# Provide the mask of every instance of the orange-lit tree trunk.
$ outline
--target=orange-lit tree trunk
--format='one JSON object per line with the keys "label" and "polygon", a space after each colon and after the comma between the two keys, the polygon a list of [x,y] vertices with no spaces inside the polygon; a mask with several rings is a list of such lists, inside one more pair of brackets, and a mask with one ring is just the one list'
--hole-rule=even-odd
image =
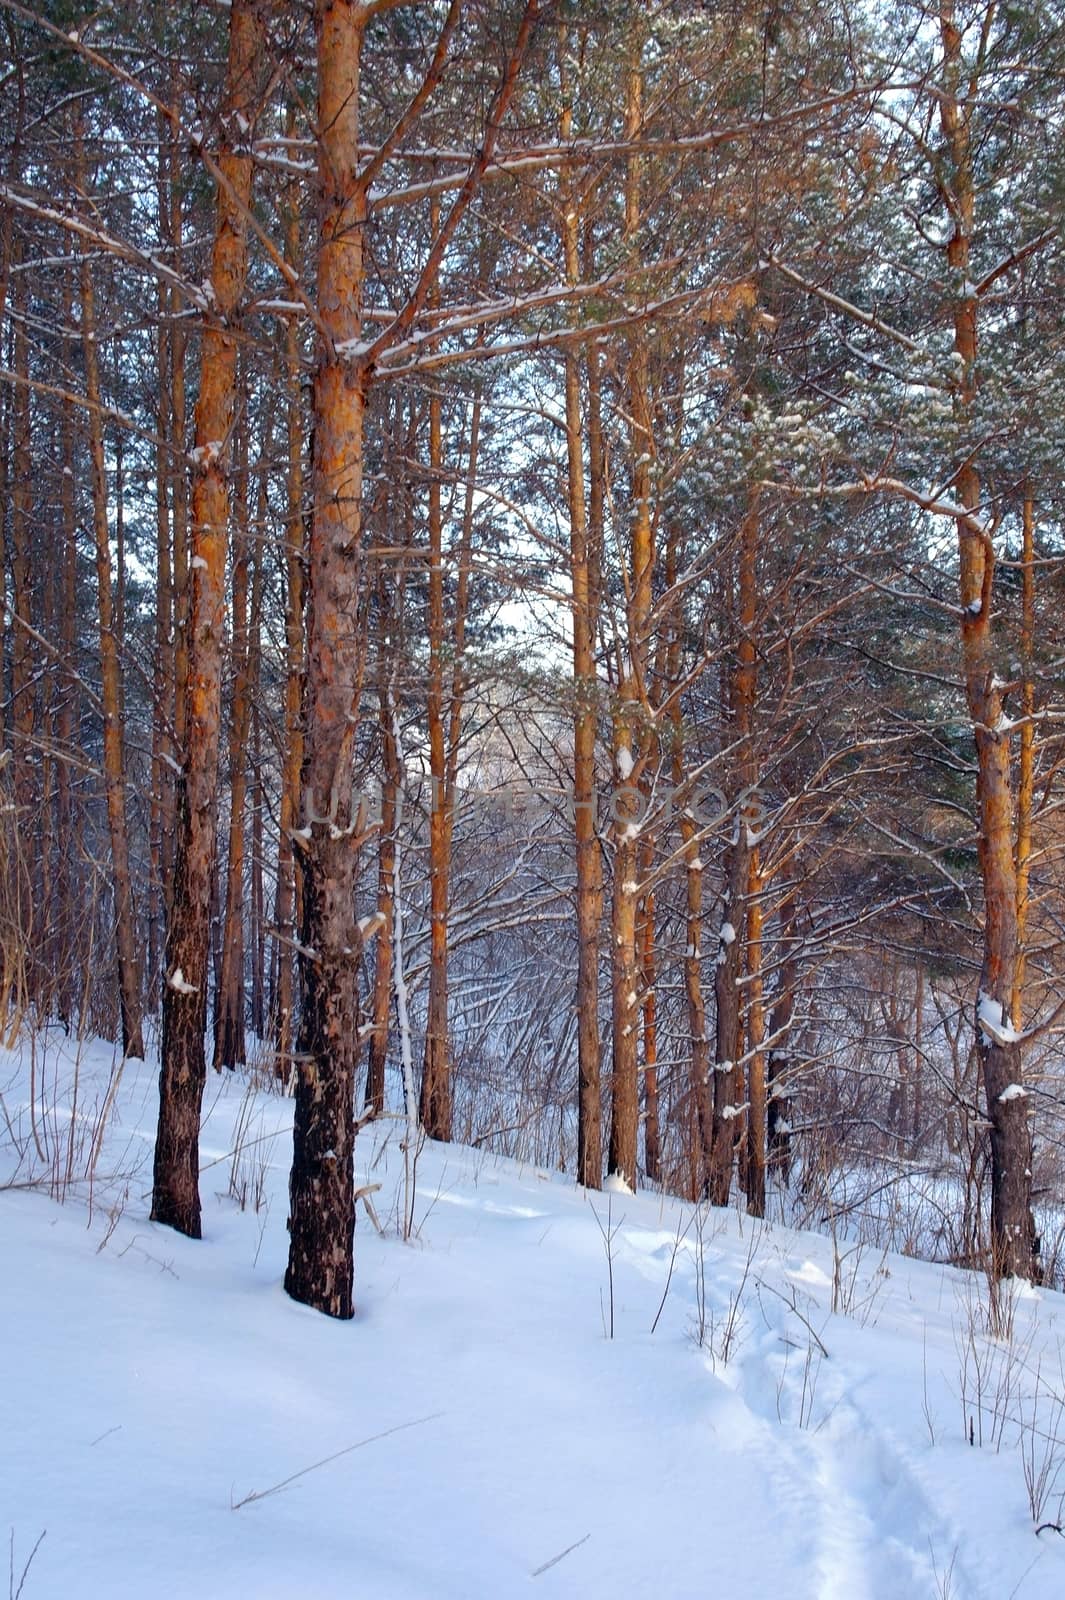
{"label": "orange-lit tree trunk", "polygon": [[[1031,1203],[1031,1135],[1023,1072],[1023,1047],[1013,1022],[1023,998],[1015,989],[1018,959],[1018,877],[1014,849],[1014,812],[1008,731],[1003,718],[1003,683],[996,674],[992,636],[994,545],[980,510],[981,484],[975,455],[966,454],[954,474],[955,494],[963,513],[957,517],[963,668],[977,764],[978,853],[984,903],[983,955],[975,1013],[975,1036],[982,1068],[991,1144],[991,1242],[994,1270],[1004,1275],[1033,1276],[1037,1246]],[[957,372],[954,409],[961,424],[971,415],[977,384],[978,296],[969,272],[976,209],[971,124],[974,103],[965,80],[961,30],[956,22],[954,0],[943,0],[939,16],[944,69],[938,109],[950,159],[945,193],[953,226],[946,254],[956,295],[952,313]]]}
{"label": "orange-lit tree trunk", "polygon": [[[301,962],[303,981],[290,1194],[290,1249],[285,1285],[291,1296],[331,1316],[350,1318],[353,1308],[355,1074],[359,1049],[357,969],[364,938],[354,918],[355,867],[364,820],[354,794],[353,759],[369,611],[362,507],[363,435],[369,373],[379,353],[414,326],[455,232],[485,173],[537,13],[537,0],[529,0],[474,163],[425,258],[418,284],[395,319],[367,346],[363,346],[364,237],[369,219],[368,190],[377,168],[360,159],[358,110],[360,54],[366,24],[386,1],[316,0],[318,189],[318,355],[314,387],[314,486],[308,565],[307,662],[304,765],[302,779],[303,908]],[[459,7],[453,0],[431,69],[407,108],[413,120],[434,84]]]}
{"label": "orange-lit tree trunk", "polygon": [[359,69],[367,9],[351,0],[316,0],[319,248],[316,297],[321,319],[314,387],[313,508],[308,557],[307,665],[301,831],[303,886],[301,970],[303,995],[296,1073],[293,1162],[290,1183],[290,1249],[284,1287],[292,1297],[336,1318],[353,1315],[355,1083],[357,1060],[357,969],[362,943],[353,912],[359,817],[354,811],[353,750],[364,649],[362,483],[366,375],[361,362],[344,350],[361,339],[367,204],[359,173]]}
{"label": "orange-lit tree trunk", "polygon": [[[139,965],[137,955],[135,912],[130,871],[125,793],[121,666],[113,601],[107,480],[105,464],[94,287],[91,260],[83,254],[81,266],[81,329],[85,372],[98,603],[104,777],[111,857],[123,1054],[140,1058],[144,1056]],[[80,130],[76,136],[80,186],[85,193],[85,171]]]}
{"label": "orange-lit tree trunk", "polygon": [[211,896],[216,854],[216,816],[229,510],[228,463],[234,415],[238,342],[236,326],[247,274],[246,218],[251,199],[252,167],[248,130],[254,125],[259,33],[255,7],[246,0],[235,0],[230,9],[230,35],[223,109],[216,224],[210,275],[211,305],[204,319],[200,390],[196,408],[189,571],[190,589],[184,646],[187,656],[183,737],[183,768],[180,782],[174,881],[165,966],[159,1124],[155,1152],[152,1217],[196,1239],[201,1233],[198,1164],[200,1110],[206,1070],[205,1041],[209,973]]}
{"label": "orange-lit tree trunk", "polygon": [[1033,657],[1035,640],[1034,552],[1035,509],[1031,492],[1026,486],[1022,509],[1022,715],[1018,760],[1015,858],[1017,885],[1017,955],[1011,997],[1011,1017],[1015,1030],[1021,1027],[1026,966],[1035,776],[1035,687]]}

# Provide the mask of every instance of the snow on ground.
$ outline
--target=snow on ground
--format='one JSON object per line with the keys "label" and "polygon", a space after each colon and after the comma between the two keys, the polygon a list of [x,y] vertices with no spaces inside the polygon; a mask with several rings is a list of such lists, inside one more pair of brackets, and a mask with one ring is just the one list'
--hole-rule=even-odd
{"label": "snow on ground", "polygon": [[[359,1176],[383,1183],[375,1198],[384,1238],[359,1209],[355,1321],[339,1325],[294,1304],[282,1292],[290,1103],[230,1075],[209,1080],[202,1150],[205,1240],[195,1244],[147,1221],[156,1096],[154,1067],[125,1065],[89,1191],[85,1179],[115,1063],[109,1046],[80,1051],[76,1116],[70,1120],[75,1048],[51,1037],[32,1052],[33,1128],[29,1053],[0,1056],[3,1423],[0,1530],[12,1539],[14,1590],[38,1535],[47,1530],[25,1575],[24,1600],[330,1596],[371,1600],[753,1596],[819,1600],[1057,1600],[1065,1591],[1065,1537],[1034,1530],[1025,1480],[1065,1463],[1062,1296],[1028,1291],[1016,1300],[1012,1341],[985,1337],[983,1282],[953,1270],[857,1249],[836,1261],[831,1240],[643,1194],[586,1195],[564,1177],[458,1147],[428,1146],[418,1160],[415,1243],[397,1238],[403,1175],[399,1123],[382,1125],[359,1138]],[[1065,1466],[1040,1520],[1060,1521]]]}

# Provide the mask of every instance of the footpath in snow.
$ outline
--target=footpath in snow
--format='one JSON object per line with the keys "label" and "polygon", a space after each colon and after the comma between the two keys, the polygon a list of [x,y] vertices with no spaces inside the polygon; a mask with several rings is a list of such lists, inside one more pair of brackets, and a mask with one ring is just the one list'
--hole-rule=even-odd
{"label": "footpath in snow", "polygon": [[290,1302],[282,1291],[291,1104],[232,1075],[209,1081],[201,1152],[205,1239],[195,1244],[147,1221],[157,1086],[154,1066],[125,1064],[88,1186],[86,1177],[115,1076],[111,1048],[82,1049],[73,1111],[74,1047],[52,1035],[31,1052],[0,1056],[0,1200],[4,1441],[0,1517],[16,1591],[26,1565],[22,1600],[303,1600],[507,1600],[514,1597],[794,1600],[1060,1600],[1065,1593],[1065,1537],[1033,1526],[1031,1484],[1042,1522],[1061,1521],[1065,1472],[1065,1300],[1029,1290],[1015,1300],[1010,1338],[988,1337],[982,1278],[651,1195],[585,1194],[564,1177],[458,1147],[427,1146],[418,1158],[414,1242],[398,1237],[403,1178],[400,1123],[382,1123],[359,1138],[358,1176],[383,1185],[374,1198],[383,1236],[360,1209],[356,1243],[356,1320],[338,1325]]}

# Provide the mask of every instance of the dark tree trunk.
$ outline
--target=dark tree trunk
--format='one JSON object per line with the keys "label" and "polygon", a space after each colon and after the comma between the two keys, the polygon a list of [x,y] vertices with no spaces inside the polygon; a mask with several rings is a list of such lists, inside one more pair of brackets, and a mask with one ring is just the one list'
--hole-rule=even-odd
{"label": "dark tree trunk", "polygon": [[791,1060],[790,1035],[794,1015],[798,975],[798,942],[794,902],[789,898],[779,910],[781,951],[777,985],[770,1011],[768,1063],[767,1140],[769,1167],[787,1182],[791,1167],[790,1088],[789,1069]]}
{"label": "dark tree trunk", "polygon": [[393,939],[397,804],[400,771],[392,719],[391,678],[394,670],[392,630],[394,623],[387,597],[387,583],[379,584],[380,629],[378,671],[379,727],[383,764],[381,819],[378,846],[378,882],[377,909],[381,924],[376,943],[373,1000],[373,1027],[370,1039],[366,1094],[367,1113],[380,1116],[385,1106],[385,1072],[388,1049],[393,981]]}
{"label": "dark tree trunk", "polygon": [[708,1197],[714,1205],[728,1205],[741,1117],[737,1115],[742,1076],[735,1065],[741,1053],[741,1019],[739,979],[741,974],[747,865],[744,819],[738,814],[735,821],[736,835],[729,847],[726,894],[719,933],[715,980],[716,1020],[712,1139],[708,1169]]}
{"label": "dark tree trunk", "polygon": [[357,1034],[351,1023],[357,1012],[356,962],[352,947],[358,935],[352,927],[353,853],[350,839],[333,840],[322,838],[303,867],[303,935],[321,938],[315,959],[302,958],[304,991],[297,1063],[293,1160],[290,1179],[290,1248],[284,1288],[294,1299],[342,1320],[353,1316],[354,1164],[355,1123],[353,1101],[358,1055]]}

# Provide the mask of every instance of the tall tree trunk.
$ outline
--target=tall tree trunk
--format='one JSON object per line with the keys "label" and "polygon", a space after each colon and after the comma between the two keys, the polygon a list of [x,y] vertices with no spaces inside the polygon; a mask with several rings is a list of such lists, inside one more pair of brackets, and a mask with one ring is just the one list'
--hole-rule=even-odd
{"label": "tall tree trunk", "polygon": [[[170,317],[171,287],[160,277],[157,294],[156,352],[158,376],[155,467],[156,481],[156,608],[151,800],[149,827],[150,872],[148,985],[153,998],[159,971],[161,936],[165,937],[164,884],[169,876],[173,830],[173,767],[178,757],[173,742],[175,652],[171,509],[174,472],[169,450],[171,422],[172,355]],[[159,153],[157,175],[157,199],[160,239],[171,242],[171,145],[169,122],[162,110],[158,116]]]}
{"label": "tall tree trunk", "polygon": [[[39,947],[42,975],[47,986],[41,993],[47,1012],[55,1013],[58,1009],[59,967],[56,941],[57,908],[53,900],[53,842],[55,838],[54,794],[56,769],[55,752],[56,681],[54,673],[42,673],[41,689],[40,790],[37,811],[41,844],[39,853],[40,873],[36,897],[40,915],[41,934]],[[59,630],[57,565],[50,561],[42,574],[40,612],[44,629],[55,639]],[[53,423],[51,443],[52,459],[58,455]]]}
{"label": "tall tree trunk", "polygon": [[358,816],[353,814],[353,750],[362,665],[362,493],[365,372],[342,348],[361,340],[366,194],[359,178],[359,66],[366,7],[351,0],[316,0],[319,229],[317,301],[322,321],[314,386],[314,502],[310,543],[305,752],[302,781],[303,835],[303,1001],[297,1069],[293,1161],[290,1184],[290,1246],[285,1288],[294,1298],[336,1318],[353,1315],[355,1080],[358,1054],[356,970],[362,941],[353,916]]}
{"label": "tall tree trunk", "polygon": [[763,959],[763,937],[762,880],[758,845],[753,845],[748,860],[746,950],[747,966],[746,1008],[747,1018],[747,1080],[748,1084],[746,1190],[748,1213],[760,1217],[765,1215],[766,1191],[767,1123],[766,1068],[763,1046],[765,1035],[765,1015],[762,971]]}
{"label": "tall tree trunk", "polygon": [[[710,1086],[710,1050],[702,975],[703,865],[699,852],[698,825],[689,806],[681,804],[679,821],[685,882],[684,903],[685,937],[683,976],[685,1006],[691,1050],[687,1104],[689,1195],[694,1199],[704,1195],[712,1137],[712,1098]],[[684,612],[681,597],[671,618],[666,667],[669,703],[671,779],[675,795],[681,792],[685,780],[683,711],[680,688],[683,659]],[[680,532],[676,519],[670,521],[665,551],[665,582],[667,595],[673,592],[678,581]],[[677,392],[683,389],[683,379],[678,375]]]}
{"label": "tall tree trunk", "polygon": [[[455,803],[465,691],[465,639],[472,552],[473,523],[482,413],[482,391],[478,384],[472,405],[463,515],[457,552],[457,575],[450,629],[453,661],[445,704],[443,663],[444,623],[441,531],[433,535],[432,520],[440,521],[439,501],[430,519],[430,760],[434,792],[430,824],[431,881],[430,885],[431,925],[429,1023],[421,1101],[422,1120],[430,1137],[451,1138],[452,1092],[448,1051],[447,980],[448,916]],[[436,419],[436,454],[440,457],[439,413]],[[436,1052],[431,1074],[430,1069],[430,1043]],[[433,472],[439,482],[439,464]]]}
{"label": "tall tree trunk", "polygon": [[1034,539],[1035,517],[1034,503],[1030,490],[1026,487],[1022,509],[1022,720],[1018,763],[1015,856],[1017,888],[1017,954],[1011,994],[1011,1018],[1015,1029],[1021,1029],[1023,999],[1026,971],[1026,949],[1030,895],[1029,887],[1031,867],[1035,769],[1035,683],[1033,658],[1035,637],[1034,572]]}
{"label": "tall tree trunk", "polygon": [[244,1022],[244,912],[245,814],[247,786],[247,746],[250,727],[250,657],[248,611],[249,565],[253,553],[248,526],[248,442],[246,417],[237,420],[239,437],[232,567],[231,626],[232,697],[228,754],[230,801],[225,902],[221,949],[220,975],[215,1001],[214,1069],[231,1068],[246,1061]]}
{"label": "tall tree trunk", "polygon": [[751,843],[748,809],[757,771],[753,739],[753,717],[756,689],[757,660],[754,633],[756,610],[756,561],[760,516],[760,489],[752,485],[739,533],[736,609],[737,632],[736,659],[731,690],[731,731],[738,782],[733,836],[727,854],[727,880],[715,979],[717,1010],[713,1146],[711,1154],[710,1198],[718,1205],[727,1204],[736,1150],[745,1133],[745,1113],[742,1107],[744,1076],[741,1066],[742,1012],[739,986],[745,963],[746,914]]}
{"label": "tall tree trunk", "polygon": [[[442,405],[439,387],[434,383],[429,395],[428,568],[428,618],[429,670],[426,710],[431,788],[429,831],[430,952],[425,1049],[420,1099],[420,1119],[429,1137],[449,1141],[452,1127],[452,1092],[449,1053],[448,999],[448,912],[450,871],[451,797],[448,791],[444,714],[444,618],[441,477],[443,468]],[[431,206],[430,235],[435,238],[439,228],[438,201]],[[429,303],[437,303],[434,290]]]}
{"label": "tall tree trunk", "polygon": [[[599,1022],[599,942],[602,913],[602,867],[596,825],[595,748],[598,718],[596,647],[598,594],[592,580],[580,396],[580,376],[578,352],[567,348],[565,359],[565,402],[574,686],[573,791],[576,880],[577,964],[578,1120],[577,1180],[581,1185],[598,1189],[602,1182],[601,1072]],[[574,286],[580,279],[579,224],[574,186],[566,179],[562,196],[562,230],[567,282]],[[564,68],[569,30],[560,28],[563,105],[559,132],[563,143],[572,138],[572,108]]]}
{"label": "tall tree trunk", "polygon": [[[173,737],[175,758],[182,761],[187,739],[186,705],[189,669],[188,646],[190,583],[189,516],[189,482],[186,474],[187,442],[186,367],[187,339],[185,321],[177,314],[181,308],[178,288],[171,290],[170,383],[170,470],[172,541],[173,627]],[[170,832],[163,839],[164,876],[164,901],[169,929],[176,861],[180,776],[175,774],[168,812]],[[178,163],[171,154],[172,179],[171,244],[176,271],[181,268],[183,215],[181,190],[176,171]]]}
{"label": "tall tree trunk", "polygon": [[[298,324],[294,318],[287,323],[285,346],[286,420],[287,441],[285,563],[286,585],[285,635],[286,641],[285,740],[280,805],[276,906],[278,979],[274,1004],[274,1026],[279,1075],[287,1077],[293,1037],[294,971],[289,941],[294,938],[300,872],[293,845],[293,830],[298,824],[300,779],[303,755],[302,707],[304,675],[304,638],[303,634],[305,533],[303,495],[304,422],[301,395],[301,356]],[[289,186],[285,209],[285,259],[289,266],[299,272],[302,260],[298,185],[294,182]],[[286,131],[291,138],[296,123],[291,109],[286,120]]]}
{"label": "tall tree trunk", "polygon": [[[8,519],[8,498],[12,461],[12,444],[10,426],[13,397],[11,388],[6,386],[0,398],[0,577],[7,572]],[[0,214],[0,326],[7,327],[7,302],[12,260],[14,252],[14,208],[6,204]],[[17,177],[25,99],[24,82],[20,66],[18,80],[20,85],[19,104],[20,110],[9,162],[9,178]],[[0,628],[0,743],[4,741],[5,730],[4,689],[6,685],[7,628]],[[0,356],[14,364],[14,351],[9,352],[0,340]],[[7,992],[5,988],[0,987],[0,997]]]}
{"label": "tall tree trunk", "polygon": [[[169,402],[170,421],[169,483],[171,500],[173,621],[173,745],[175,761],[182,762],[186,743],[186,702],[188,679],[188,616],[190,596],[189,567],[189,512],[190,488],[187,470],[186,333],[185,305],[180,289],[175,283],[169,291]],[[167,242],[175,272],[182,271],[185,198],[179,127],[168,119],[168,144],[166,170],[169,211]],[[176,859],[180,774],[175,773],[169,804],[170,831],[163,839],[164,880],[163,893],[167,929],[170,924]],[[171,64],[170,105],[179,105],[184,88],[180,64],[175,56]]]}
{"label": "tall tree trunk", "polygon": [[216,851],[216,817],[229,508],[227,469],[234,412],[238,342],[236,328],[247,275],[246,218],[251,199],[252,171],[249,136],[256,114],[255,94],[260,34],[253,3],[235,0],[230,9],[230,36],[223,109],[216,225],[211,267],[212,311],[205,319],[199,396],[196,409],[189,598],[186,637],[187,665],[174,891],[168,932],[164,994],[159,1126],[155,1153],[152,1218],[197,1239],[201,1233],[198,1163],[200,1111],[206,1070],[205,1043],[210,953],[210,915]]}
{"label": "tall tree trunk", "polygon": [[915,1155],[924,1136],[924,1108],[921,1090],[924,1080],[924,966],[920,965],[916,978],[916,994],[913,998],[913,1093],[910,1097],[910,1145]]}
{"label": "tall tree trunk", "polygon": [[12,871],[21,939],[22,977],[28,996],[36,994],[37,982],[34,925],[37,832],[34,827],[37,789],[32,755],[36,710],[36,697],[33,642],[32,551],[34,492],[31,446],[32,436],[29,344],[26,328],[28,306],[25,271],[15,274],[11,298],[14,317],[13,356],[15,383],[12,396],[10,561],[13,622],[10,639],[10,732],[16,849]]}
{"label": "tall tree trunk", "polygon": [[[686,1012],[691,1043],[690,1088],[694,1114],[690,1119],[692,1149],[690,1155],[692,1198],[702,1195],[707,1186],[713,1126],[712,1109],[710,1044],[702,977],[703,865],[699,852],[697,823],[688,809],[683,808],[680,821],[685,877],[685,922],[686,934],[683,970]],[[679,730],[680,712],[678,703],[674,738],[673,781],[677,789],[683,780],[683,765]]]}
{"label": "tall tree trunk", "polygon": [[249,999],[249,1018],[252,1031],[258,1041],[266,1038],[266,925],[264,869],[264,788],[262,774],[262,732],[259,696],[261,685],[259,679],[260,649],[256,647],[253,653],[255,672],[253,695],[251,737],[251,752],[252,786],[250,800],[252,831],[250,874],[250,920],[252,939],[251,983]]}
{"label": "tall tree trunk", "polygon": [[[78,985],[77,934],[80,893],[80,863],[75,841],[75,809],[69,757],[73,755],[78,714],[79,688],[75,670],[77,615],[77,519],[75,489],[76,420],[73,403],[64,400],[60,430],[60,458],[62,463],[60,506],[62,536],[62,597],[59,635],[63,661],[70,664],[56,719],[56,738],[60,757],[57,769],[57,837],[61,843],[57,856],[56,903],[57,907],[59,980],[57,996],[61,1020],[69,1027],[73,1014]],[[63,306],[65,328],[72,329],[74,320],[74,284],[72,275],[66,278]],[[72,338],[64,337],[64,360],[71,366]]]}
{"label": "tall tree trunk", "polygon": [[[15,208],[6,204],[0,213],[0,327],[13,326],[10,345],[0,353],[11,362],[16,382],[0,398],[0,582],[5,583],[10,560],[14,628],[0,627],[0,739],[11,752],[13,808],[2,824],[0,851],[11,920],[18,935],[16,940],[4,939],[0,948],[0,1038],[13,1046],[29,996],[32,900],[21,841],[21,830],[30,795],[26,785],[27,751],[21,722],[28,704],[32,728],[32,697],[27,693],[28,635],[20,640],[18,569],[19,552],[27,536],[32,507],[29,492],[30,391],[27,383],[29,359],[25,328],[25,273],[16,273],[12,300],[13,318],[6,317],[13,266],[18,266],[22,252],[14,236]],[[17,112],[10,138],[6,175],[9,181],[18,181],[22,168],[22,143],[27,107],[25,70],[16,43],[20,35],[9,20],[8,36],[17,91]],[[10,697],[5,713],[4,690],[9,684]],[[29,603],[23,588],[22,605]]]}
{"label": "tall tree trunk", "polygon": [[[121,661],[125,646],[126,596],[125,512],[125,451],[122,431],[117,429],[114,440],[115,530],[114,604],[114,630],[116,646]],[[120,676],[119,691],[120,695],[119,714],[124,717],[124,679]],[[116,349],[116,359],[121,354]]]}
{"label": "tall tree trunk", "polygon": [[777,983],[770,1011],[769,1033],[771,1042],[768,1054],[767,1146],[769,1167],[787,1181],[791,1162],[790,1096],[789,1067],[791,1056],[789,1040],[793,1023],[799,972],[795,895],[787,894],[778,911],[780,927]]}
{"label": "tall tree trunk", "polygon": [[737,1092],[738,1061],[741,1053],[741,1013],[739,984],[742,971],[743,906],[747,876],[745,825],[741,812],[737,809],[727,853],[726,880],[715,969],[715,992],[716,1012],[712,1138],[708,1167],[708,1197],[714,1205],[728,1205],[737,1141],[736,1123],[740,1116]]}
{"label": "tall tree trunk", "polygon": [[381,1116],[385,1107],[385,1081],[393,984],[393,945],[397,807],[400,775],[394,728],[390,689],[395,668],[396,642],[393,631],[397,623],[388,598],[388,581],[383,576],[378,583],[379,635],[377,657],[377,683],[382,766],[381,810],[378,843],[378,878],[377,911],[380,923],[376,946],[366,1097],[367,1114]]}
{"label": "tall tree trunk", "polygon": [[[6,386],[0,394],[0,574],[4,574],[6,579],[9,537],[8,496],[11,467],[11,432],[12,390],[10,386]],[[7,691],[8,628],[0,628],[0,689]],[[6,719],[5,694],[0,692],[0,743],[6,743]]]}
{"label": "tall tree trunk", "polygon": [[268,457],[272,446],[272,425],[265,429],[265,448],[259,463],[256,520],[253,536],[251,600],[249,624],[248,693],[250,704],[250,745],[249,764],[251,776],[250,801],[251,837],[249,926],[251,947],[249,1007],[249,1022],[255,1038],[262,1042],[266,1036],[266,931],[264,865],[264,795],[262,753],[262,627],[266,578],[266,563],[263,558],[270,522]]}
{"label": "tall tree trunk", "polygon": [[[660,1124],[659,1119],[656,981],[655,928],[655,902],[653,889],[645,893],[641,914],[640,938],[642,1002],[645,1171],[650,1182],[659,1183],[662,1177]],[[640,851],[640,873],[645,880],[649,877],[653,862],[653,852],[648,844]]]}
{"label": "tall tree trunk", "polygon": [[[89,448],[97,581],[105,791],[111,854],[123,1055],[143,1058],[140,977],[137,955],[136,922],[130,869],[126,810],[120,649],[113,603],[107,481],[105,464],[93,275],[90,257],[81,257],[81,327],[88,407]],[[80,129],[76,136],[80,189],[87,193]]]}
{"label": "tall tree trunk", "polygon": [[[1031,1277],[1035,1270],[1036,1236],[1031,1204],[1031,1135],[1023,1072],[1023,1047],[1011,1022],[1023,998],[1015,989],[1018,955],[1018,888],[1008,727],[1003,727],[1003,685],[996,674],[992,641],[994,545],[980,510],[981,484],[975,456],[967,453],[955,473],[956,498],[963,510],[957,519],[964,679],[977,760],[978,853],[984,900],[983,956],[975,1013],[975,1033],[985,1089],[991,1146],[991,1244],[994,1269],[1005,1276]],[[969,273],[976,203],[970,123],[974,105],[963,82],[962,33],[955,20],[954,0],[943,0],[939,19],[945,69],[939,103],[941,123],[950,154],[950,211],[953,229],[946,251],[956,295],[953,306],[954,349],[959,361],[954,407],[960,424],[971,415],[976,389],[978,298]]]}
{"label": "tall tree trunk", "polygon": [[631,680],[625,680],[618,690],[619,701],[614,720],[614,794],[612,798],[614,849],[611,913],[612,1076],[611,1087],[611,1118],[608,1162],[611,1175],[621,1178],[633,1189],[636,1181],[639,1108],[638,1097],[639,993],[640,981],[637,946],[638,881],[637,850],[639,798],[631,781],[636,760],[633,751],[633,709],[635,698]]}
{"label": "tall tree trunk", "polygon": [[746,917],[744,952],[746,979],[747,1108],[745,1116],[745,1184],[749,1210],[755,1215],[764,1216],[767,1118],[765,1061],[762,1046],[765,1030],[762,972],[762,880],[758,839],[752,832],[760,812],[755,798],[760,775],[754,726],[758,659],[756,636],[758,600],[757,563],[761,521],[760,491],[756,486],[749,491],[748,507],[741,531],[739,586],[739,621],[740,627],[737,711],[737,732],[741,739],[741,771],[745,790],[744,819],[747,852]]}
{"label": "tall tree trunk", "polygon": [[[652,605],[653,538],[651,506],[651,462],[654,443],[646,339],[639,331],[631,336],[628,363],[631,471],[631,530],[627,592],[627,638],[622,646],[617,708],[613,723],[615,794],[612,807],[614,854],[611,913],[613,1062],[609,1169],[635,1187],[639,1110],[638,1082],[639,1062],[638,847],[644,796],[637,791],[645,763],[639,714],[647,698],[646,665],[648,631]],[[625,194],[625,235],[635,259],[640,221],[640,157],[635,152],[628,157]],[[626,138],[636,140],[642,125],[641,33],[638,29],[627,85]]]}

